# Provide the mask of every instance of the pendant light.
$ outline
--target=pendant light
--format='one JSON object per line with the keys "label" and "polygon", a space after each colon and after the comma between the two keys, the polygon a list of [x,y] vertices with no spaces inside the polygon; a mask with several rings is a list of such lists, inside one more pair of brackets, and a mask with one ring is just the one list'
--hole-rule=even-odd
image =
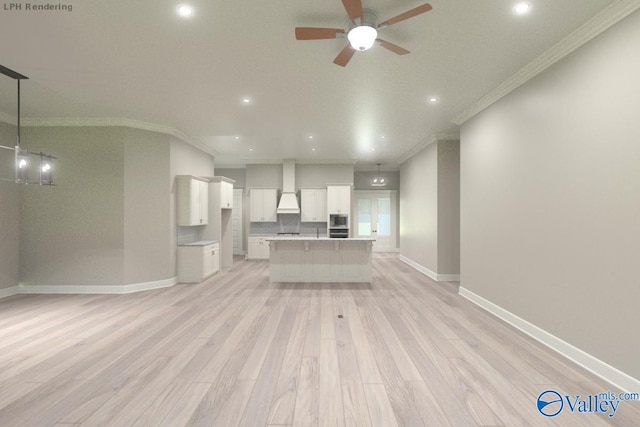
{"label": "pendant light", "polygon": [[[0,145],[0,148],[14,150],[15,156],[15,173],[14,182],[23,184],[34,183],[38,183],[41,185],[53,185],[53,165],[55,157],[41,152],[37,153],[30,152],[22,148],[21,143],[21,80],[27,80],[27,77],[10,69],[0,65],[0,73],[17,80],[17,142],[15,147],[8,147]],[[39,159],[39,181],[31,182],[29,179],[29,174],[31,167],[32,157]]]}
{"label": "pendant light", "polygon": [[380,173],[380,169],[381,163],[377,163],[377,175],[373,178],[371,182],[371,186],[376,187],[382,187],[386,186],[386,181],[385,177],[381,176]]}

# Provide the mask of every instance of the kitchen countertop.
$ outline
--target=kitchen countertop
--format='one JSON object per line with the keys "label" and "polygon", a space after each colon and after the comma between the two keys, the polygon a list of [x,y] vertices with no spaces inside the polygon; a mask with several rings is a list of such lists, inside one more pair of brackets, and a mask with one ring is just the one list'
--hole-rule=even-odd
{"label": "kitchen countertop", "polygon": [[377,239],[364,237],[360,238],[330,238],[326,236],[314,237],[316,236],[274,236],[272,237],[267,237],[266,240],[271,241],[333,241],[337,242],[344,241],[374,241]]}
{"label": "kitchen countertop", "polygon": [[208,241],[199,241],[190,243],[182,244],[177,245],[179,246],[206,246],[212,244],[219,243],[219,241],[215,240],[210,240]]}

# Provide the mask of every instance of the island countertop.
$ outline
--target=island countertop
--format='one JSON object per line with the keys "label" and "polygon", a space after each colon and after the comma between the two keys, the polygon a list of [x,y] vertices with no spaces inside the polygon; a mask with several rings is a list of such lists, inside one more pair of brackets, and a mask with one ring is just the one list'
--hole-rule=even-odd
{"label": "island countertop", "polygon": [[303,241],[305,242],[310,241],[332,241],[336,242],[345,241],[349,242],[356,241],[375,241],[374,238],[361,237],[349,238],[330,238],[326,236],[321,236],[317,237],[313,236],[274,236],[270,237],[265,237],[265,241]]}

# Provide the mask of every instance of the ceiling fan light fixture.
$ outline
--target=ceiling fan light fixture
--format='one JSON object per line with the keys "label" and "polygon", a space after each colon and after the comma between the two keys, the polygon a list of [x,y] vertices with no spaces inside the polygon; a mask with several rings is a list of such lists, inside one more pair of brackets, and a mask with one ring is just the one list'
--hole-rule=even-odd
{"label": "ceiling fan light fixture", "polygon": [[526,2],[520,2],[514,6],[513,11],[516,15],[523,15],[529,13],[531,10],[531,4]]}
{"label": "ceiling fan light fixture", "polygon": [[187,18],[192,16],[193,14],[193,9],[191,6],[184,4],[177,6],[177,13],[182,17]]}
{"label": "ceiling fan light fixture", "polygon": [[371,26],[367,25],[361,25],[351,29],[348,33],[347,37],[351,45],[354,49],[359,51],[363,51],[367,50],[371,48],[375,42],[377,38],[377,30]]}

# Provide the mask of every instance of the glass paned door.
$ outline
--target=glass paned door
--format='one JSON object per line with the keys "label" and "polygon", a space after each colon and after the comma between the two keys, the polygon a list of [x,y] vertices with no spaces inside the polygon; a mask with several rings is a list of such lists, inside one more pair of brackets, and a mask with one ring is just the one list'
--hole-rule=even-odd
{"label": "glass paned door", "polygon": [[357,237],[371,237],[372,231],[371,199],[358,199],[357,203],[358,215],[358,222]]}
{"label": "glass paned door", "polygon": [[357,214],[356,237],[371,237],[377,240],[373,243],[373,250],[379,252],[391,251],[396,249],[396,217],[395,201],[388,191],[379,192],[371,191],[364,191],[355,193],[357,201]]}

